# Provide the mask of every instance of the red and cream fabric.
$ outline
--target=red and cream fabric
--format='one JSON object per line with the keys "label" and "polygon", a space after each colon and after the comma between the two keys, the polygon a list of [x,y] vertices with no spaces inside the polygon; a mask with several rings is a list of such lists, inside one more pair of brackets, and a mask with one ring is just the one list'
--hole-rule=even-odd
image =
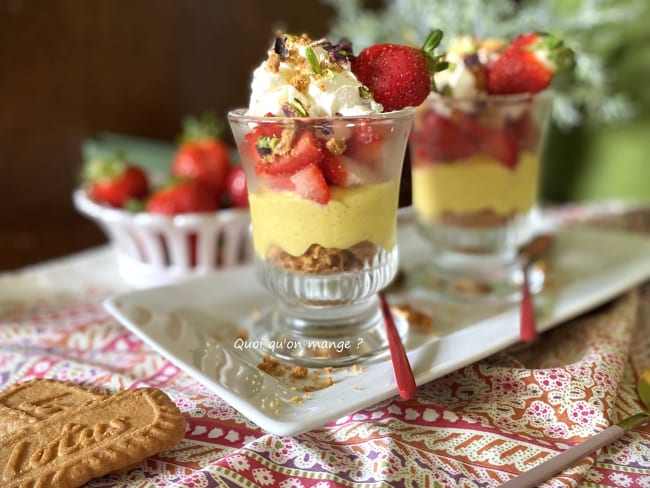
{"label": "red and cream fabric", "polygon": [[[37,376],[69,381],[108,392],[143,386],[161,387],[186,415],[188,427],[184,440],[174,448],[144,462],[126,474],[108,476],[89,482],[88,487],[305,487],[390,486],[427,487],[441,486],[496,487],[520,472],[642,409],[634,387],[640,371],[650,366],[650,285],[631,290],[611,303],[545,333],[533,345],[513,347],[420,387],[417,400],[407,401],[395,398],[347,415],[321,428],[291,438],[267,434],[197,381],[188,376],[125,329],[102,309],[102,300],[119,289],[109,250],[101,249],[16,273],[0,274],[0,389]],[[650,426],[639,428],[543,485],[551,487],[591,486],[650,487]],[[552,217],[567,224],[596,218],[598,225],[650,232],[650,211],[620,214],[603,205],[553,210]]]}

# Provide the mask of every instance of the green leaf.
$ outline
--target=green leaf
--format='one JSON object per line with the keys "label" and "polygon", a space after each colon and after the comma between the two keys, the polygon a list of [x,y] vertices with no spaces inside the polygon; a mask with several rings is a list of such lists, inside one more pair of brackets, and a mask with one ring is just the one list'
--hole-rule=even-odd
{"label": "green leaf", "polygon": [[132,213],[144,212],[146,208],[146,201],[138,199],[128,199],[124,205],[124,209]]}
{"label": "green leaf", "polygon": [[127,163],[122,153],[118,151],[112,153],[98,154],[83,165],[81,176],[82,180],[91,182],[94,181],[109,180],[118,176],[125,170]]}
{"label": "green leaf", "polygon": [[203,113],[200,117],[188,116],[183,119],[183,130],[180,139],[180,144],[184,143],[208,139],[219,139],[223,138],[224,124],[211,110]]}
{"label": "green leaf", "polygon": [[425,41],[423,45],[422,50],[426,53],[431,54],[437,46],[438,47],[443,37],[443,31],[439,29],[435,29],[430,32]]}

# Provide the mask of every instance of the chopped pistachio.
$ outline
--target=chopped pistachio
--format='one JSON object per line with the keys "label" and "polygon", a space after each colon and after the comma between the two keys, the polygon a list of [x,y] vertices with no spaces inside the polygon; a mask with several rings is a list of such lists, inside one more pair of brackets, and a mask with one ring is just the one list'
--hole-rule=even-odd
{"label": "chopped pistachio", "polygon": [[300,100],[296,98],[297,99],[294,99],[290,102],[292,107],[303,117],[307,117],[308,113],[306,109]]}
{"label": "chopped pistachio", "polygon": [[275,148],[280,141],[280,139],[276,137],[264,136],[260,136],[257,141],[256,146],[257,151],[259,155],[263,157],[272,153]]}
{"label": "chopped pistachio", "polygon": [[370,90],[365,86],[360,86],[359,89],[359,94],[362,99],[368,99],[372,98],[372,94]]}
{"label": "chopped pistachio", "polygon": [[308,46],[305,50],[305,54],[308,61],[313,71],[317,74],[321,74],[322,70],[318,59],[312,48]]}

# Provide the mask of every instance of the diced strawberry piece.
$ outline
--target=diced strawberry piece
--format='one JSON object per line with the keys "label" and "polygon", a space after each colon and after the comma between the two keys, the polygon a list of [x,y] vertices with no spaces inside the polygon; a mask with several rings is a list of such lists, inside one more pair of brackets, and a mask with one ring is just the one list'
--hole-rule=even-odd
{"label": "diced strawberry piece", "polygon": [[516,140],[520,149],[524,149],[534,151],[539,144],[540,132],[529,112],[525,112],[522,116],[514,120],[507,122],[506,126]]}
{"label": "diced strawberry piece", "polygon": [[258,163],[255,168],[258,174],[279,175],[289,176],[299,171],[312,163],[318,165],[324,156],[324,152],[317,138],[311,132],[305,131],[296,135],[292,148],[287,154],[277,155],[269,161],[263,160]]}
{"label": "diced strawberry piece", "polygon": [[431,161],[445,162],[468,157],[475,153],[478,149],[478,141],[473,137],[468,137],[464,131],[451,119],[443,116],[434,111],[429,111],[423,117],[421,132],[418,136],[421,144],[426,148],[426,154]]}
{"label": "diced strawberry piece", "polygon": [[310,164],[290,177],[295,187],[295,192],[301,196],[322,205],[326,205],[331,200],[331,193],[323,174],[316,164]]}
{"label": "diced strawberry piece", "polygon": [[370,125],[360,123],[355,126],[350,140],[356,143],[361,144],[366,144],[371,143],[379,139],[378,135],[374,128]]}
{"label": "diced strawberry piece", "polygon": [[496,130],[488,133],[483,139],[481,148],[486,154],[495,159],[509,168],[513,168],[517,165],[518,155],[517,140],[506,130]]}
{"label": "diced strawberry piece", "polygon": [[267,175],[263,177],[267,187],[274,191],[295,191],[295,186],[289,176],[285,176],[281,175],[273,176]]}
{"label": "diced strawberry piece", "polygon": [[471,114],[460,110],[454,112],[453,119],[456,123],[460,131],[462,131],[465,135],[467,137],[475,141],[480,140],[485,135],[487,131],[481,124],[476,115]]}
{"label": "diced strawberry piece", "polygon": [[327,150],[325,156],[321,162],[320,165],[321,170],[327,182],[332,185],[342,187],[347,185],[349,178],[349,173],[339,158]]}
{"label": "diced strawberry piece", "polygon": [[276,138],[278,141],[281,136],[281,131],[279,127],[273,124],[260,124],[252,129],[245,137],[247,144],[247,150],[251,159],[256,162],[261,162],[264,150],[258,147],[262,145],[260,142],[260,138],[264,137],[270,139]]}
{"label": "diced strawberry piece", "polygon": [[358,161],[371,163],[381,159],[383,152],[383,143],[382,139],[372,126],[365,125],[361,125],[356,127],[351,137],[346,141],[347,147],[345,154],[350,157]]}

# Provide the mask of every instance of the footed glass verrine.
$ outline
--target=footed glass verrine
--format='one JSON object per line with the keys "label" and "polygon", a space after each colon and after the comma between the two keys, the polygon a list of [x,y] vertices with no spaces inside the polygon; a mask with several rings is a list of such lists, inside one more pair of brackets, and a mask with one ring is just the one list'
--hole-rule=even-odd
{"label": "footed glass verrine", "polygon": [[413,114],[412,109],[372,115],[323,118],[292,118],[247,116],[244,109],[230,112],[228,116],[247,178],[257,274],[260,280],[278,299],[276,306],[264,313],[254,324],[252,334],[273,357],[308,366],[349,364],[387,351],[387,343],[377,293],[388,285],[397,272],[398,257],[396,241],[397,213],[401,171]]}
{"label": "footed glass verrine", "polygon": [[[416,213],[419,230],[432,246],[432,261],[412,278],[416,285],[435,297],[465,301],[508,302],[519,298],[522,280],[522,264],[518,258],[518,247],[530,238],[537,204],[539,176],[544,135],[550,109],[550,93],[505,95],[488,95],[472,99],[448,97],[433,93],[417,110],[409,143],[412,167],[413,206]],[[543,284],[543,273],[535,271],[529,275],[532,291],[539,291]]]}

